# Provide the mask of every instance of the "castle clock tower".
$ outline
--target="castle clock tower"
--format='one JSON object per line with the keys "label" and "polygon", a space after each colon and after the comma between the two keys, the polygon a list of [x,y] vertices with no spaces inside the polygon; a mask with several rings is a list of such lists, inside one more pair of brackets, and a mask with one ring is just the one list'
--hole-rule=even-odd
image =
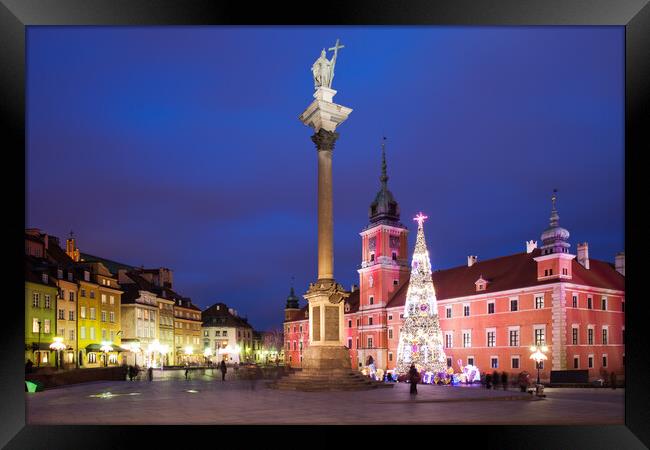
{"label": "castle clock tower", "polygon": [[[380,179],[381,187],[369,209],[369,223],[360,234],[362,241],[362,262],[359,270],[360,282],[359,326],[357,331],[359,339],[359,347],[357,351],[358,367],[367,366],[371,360],[377,368],[385,369],[394,367],[395,361],[388,361],[388,323],[385,307],[392,296],[404,283],[408,283],[410,271],[407,250],[407,240],[408,230],[400,221],[399,205],[387,187],[388,180],[384,140],[382,147],[382,167]],[[398,338],[399,330],[394,330],[393,335],[394,339]]]}

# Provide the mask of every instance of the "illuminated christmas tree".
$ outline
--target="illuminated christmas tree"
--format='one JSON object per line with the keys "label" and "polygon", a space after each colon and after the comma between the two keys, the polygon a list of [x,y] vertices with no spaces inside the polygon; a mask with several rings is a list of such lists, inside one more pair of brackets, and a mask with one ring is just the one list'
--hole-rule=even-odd
{"label": "illuminated christmas tree", "polygon": [[410,278],[404,310],[404,323],[400,335],[396,368],[398,373],[407,373],[413,362],[419,371],[438,373],[446,371],[447,367],[437,309],[437,302],[433,284],[431,266],[423,229],[423,221],[428,217],[419,213],[415,219],[418,223],[418,230],[411,268]]}

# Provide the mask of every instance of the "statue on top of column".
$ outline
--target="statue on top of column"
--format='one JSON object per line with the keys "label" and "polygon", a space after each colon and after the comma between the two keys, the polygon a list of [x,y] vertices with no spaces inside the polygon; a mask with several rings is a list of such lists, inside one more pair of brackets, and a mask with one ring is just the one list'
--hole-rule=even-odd
{"label": "statue on top of column", "polygon": [[322,49],[321,55],[315,62],[312,67],[312,72],[314,80],[315,89],[322,87],[331,88],[337,56],[338,49],[345,47],[343,45],[339,45],[339,39],[337,39],[335,46],[328,49],[334,51],[333,59],[328,60],[326,54],[326,50]]}

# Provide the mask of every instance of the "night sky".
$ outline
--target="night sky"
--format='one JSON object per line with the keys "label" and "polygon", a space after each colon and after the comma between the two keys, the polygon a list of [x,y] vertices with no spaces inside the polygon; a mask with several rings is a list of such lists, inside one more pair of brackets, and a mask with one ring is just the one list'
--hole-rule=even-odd
{"label": "night sky", "polygon": [[610,261],[624,246],[624,33],[623,27],[222,27],[78,28],[29,27],[27,35],[27,85],[26,224],[63,239],[74,229],[80,251],[133,265],[174,269],[174,288],[203,309],[219,300],[238,310],[259,330],[280,326],[292,276],[299,295],[317,275],[316,152],[310,130],[297,119],[313,98],[313,81],[310,69],[323,47],[331,47],[338,37],[345,46],[339,53],[334,80],[335,102],[353,108],[334,150],[335,277],[347,288],[357,282],[361,253],[359,232],[368,222],[368,207],[379,188],[381,136],[387,136],[388,184],[402,210],[402,222],[410,228],[409,253],[414,245],[416,225],[412,218],[420,210],[429,216],[424,228],[434,270],[464,265],[470,253],[482,260],[525,251],[525,240],[538,238],[549,222],[552,189],[557,187],[560,224],[569,230],[573,253],[578,242],[589,242],[590,257]]}

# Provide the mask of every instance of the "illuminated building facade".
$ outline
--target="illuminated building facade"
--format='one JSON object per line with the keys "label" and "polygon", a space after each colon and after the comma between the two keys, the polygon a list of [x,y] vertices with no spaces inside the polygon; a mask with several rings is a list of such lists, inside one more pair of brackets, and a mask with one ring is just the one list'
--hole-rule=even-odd
{"label": "illuminated building facade", "polygon": [[[624,374],[625,306],[624,253],[617,254],[613,263],[588,258],[588,243],[578,244],[576,254],[570,254],[569,232],[561,227],[554,194],[549,227],[542,233],[540,249],[535,241],[527,241],[524,252],[479,262],[477,256],[470,256],[466,265],[444,270],[434,270],[432,278],[436,294],[447,364],[460,373],[459,363],[477,365],[482,372],[500,371],[536,373],[535,362],[530,359],[531,345],[546,345],[548,359],[541,368],[541,379],[548,381],[552,371],[587,370],[589,380],[599,379],[604,372],[615,372],[621,378]],[[353,367],[361,369],[372,359],[378,369],[394,370],[397,359],[397,352],[410,271],[407,252],[407,230],[399,221],[399,207],[387,187],[385,157],[382,166],[381,189],[370,207],[368,226],[361,232],[362,252],[358,291],[355,286],[345,304],[345,332]],[[285,307],[284,337],[285,363],[299,368],[304,350],[309,344],[307,307],[300,308],[298,300],[292,292]]]}
{"label": "illuminated building facade", "polygon": [[210,349],[211,359],[214,363],[223,360],[230,364],[256,361],[253,347],[253,328],[246,320],[238,315],[237,311],[223,303],[216,303],[205,310],[201,313],[202,321],[202,338],[203,346],[201,350]]}

